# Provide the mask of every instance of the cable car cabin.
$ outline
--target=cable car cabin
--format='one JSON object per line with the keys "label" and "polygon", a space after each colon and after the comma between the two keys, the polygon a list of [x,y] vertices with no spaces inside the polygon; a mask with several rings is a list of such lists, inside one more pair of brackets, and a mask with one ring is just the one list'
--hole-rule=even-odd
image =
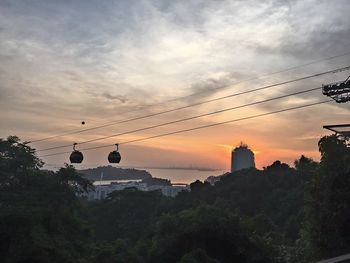
{"label": "cable car cabin", "polygon": [[75,149],[75,147],[77,144],[78,143],[74,143],[73,146],[73,151],[70,156],[70,162],[73,163],[81,163],[83,160],[83,154],[79,151]]}
{"label": "cable car cabin", "polygon": [[83,155],[80,151],[76,150],[75,150],[71,153],[70,158],[70,162],[73,163],[82,163],[83,159]]}
{"label": "cable car cabin", "polygon": [[108,156],[108,159],[109,163],[119,163],[121,160],[121,156],[119,152],[115,150],[115,151],[110,152]]}

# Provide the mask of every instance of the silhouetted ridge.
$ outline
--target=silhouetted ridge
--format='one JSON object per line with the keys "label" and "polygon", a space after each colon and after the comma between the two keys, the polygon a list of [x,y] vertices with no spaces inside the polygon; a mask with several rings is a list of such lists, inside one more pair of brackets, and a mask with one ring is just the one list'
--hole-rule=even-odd
{"label": "silhouetted ridge", "polygon": [[149,172],[144,170],[118,168],[108,165],[110,166],[106,166],[89,169],[81,170],[79,170],[80,174],[81,172],[85,178],[91,180],[96,181],[100,180],[101,174],[102,172],[103,174],[103,180],[141,180],[148,179],[152,178],[152,176]]}

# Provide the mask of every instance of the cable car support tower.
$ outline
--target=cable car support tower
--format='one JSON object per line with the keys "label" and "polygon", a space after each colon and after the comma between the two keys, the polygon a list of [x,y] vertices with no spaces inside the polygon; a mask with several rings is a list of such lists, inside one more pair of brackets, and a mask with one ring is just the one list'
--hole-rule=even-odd
{"label": "cable car support tower", "polygon": [[[338,103],[345,103],[350,101],[350,76],[344,81],[342,81],[325,85],[322,86],[322,91],[323,95],[330,97]],[[329,130],[333,132],[338,136],[342,137],[343,138],[347,141],[348,146],[350,147],[350,123],[346,124],[324,125],[323,128]]]}

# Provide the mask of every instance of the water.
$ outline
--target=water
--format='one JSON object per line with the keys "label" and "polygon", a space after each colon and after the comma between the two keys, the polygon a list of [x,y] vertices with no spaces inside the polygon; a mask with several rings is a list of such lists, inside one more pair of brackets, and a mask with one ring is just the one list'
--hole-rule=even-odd
{"label": "water", "polygon": [[173,184],[176,183],[180,183],[189,184],[197,180],[203,181],[209,177],[210,176],[216,176],[221,175],[227,172],[227,171],[220,170],[210,171],[197,170],[189,169],[169,169],[153,168],[151,169],[144,169],[146,170],[154,177],[166,179],[169,179]]}
{"label": "water", "polygon": [[[189,184],[197,180],[204,181],[210,176],[218,176],[223,174],[228,171],[220,170],[208,171],[204,170],[186,169],[173,169],[151,168],[147,168],[142,170],[148,171],[153,177],[171,180],[170,181],[174,184],[178,183],[183,184]],[[103,184],[101,185],[109,184],[115,182],[121,183],[135,181],[141,181],[139,180],[135,180],[129,179],[131,180],[109,180],[95,181],[93,185],[98,185]],[[137,168],[140,169],[142,168]]]}

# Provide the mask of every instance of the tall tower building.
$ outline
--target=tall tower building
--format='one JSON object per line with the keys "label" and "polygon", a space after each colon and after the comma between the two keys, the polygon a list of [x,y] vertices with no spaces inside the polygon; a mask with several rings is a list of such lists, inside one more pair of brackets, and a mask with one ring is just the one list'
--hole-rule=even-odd
{"label": "tall tower building", "polygon": [[236,147],[232,152],[231,157],[231,172],[232,172],[248,168],[255,167],[254,153],[250,150],[246,144],[241,143],[240,146]]}

